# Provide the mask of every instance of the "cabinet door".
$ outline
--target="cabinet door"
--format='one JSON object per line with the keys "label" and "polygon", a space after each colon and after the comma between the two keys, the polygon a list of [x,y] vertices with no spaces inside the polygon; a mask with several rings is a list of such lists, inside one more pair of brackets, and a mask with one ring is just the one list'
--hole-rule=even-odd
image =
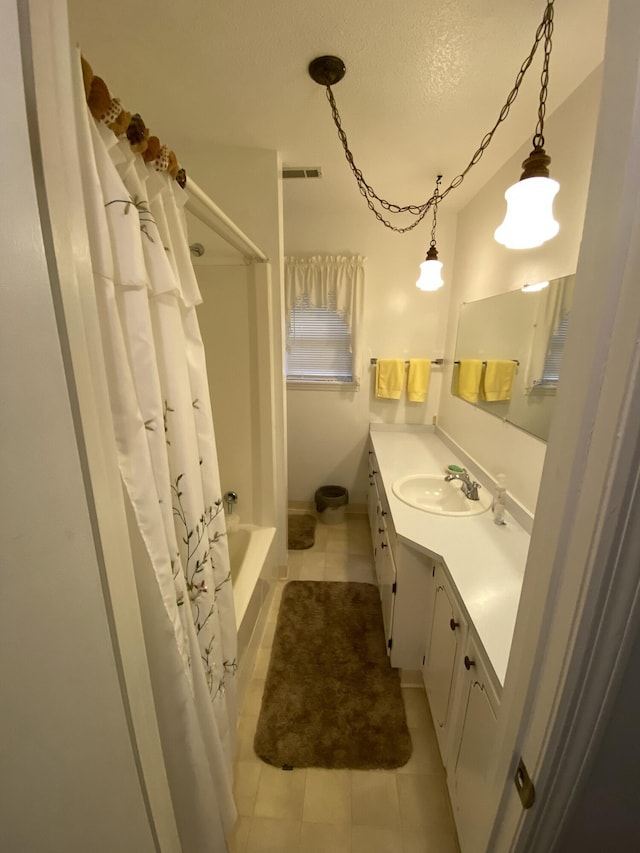
{"label": "cabinet door", "polygon": [[379,538],[377,531],[379,526],[380,502],[375,471],[375,456],[369,455],[369,473],[368,478],[369,482],[368,491],[368,514],[373,547],[375,552]]}
{"label": "cabinet door", "polygon": [[380,543],[376,560],[376,569],[378,573],[379,590],[380,594],[387,651],[389,655],[391,650],[390,641],[392,637],[396,582],[396,568],[386,529],[383,522],[383,532],[380,539]]}
{"label": "cabinet door", "polygon": [[466,630],[466,626],[453,597],[443,579],[443,569],[436,567],[436,585],[433,606],[430,637],[423,667],[423,676],[443,762],[446,762],[447,742],[456,668],[456,663]]}
{"label": "cabinet door", "polygon": [[471,664],[464,677],[462,727],[456,755],[451,767],[449,784],[458,832],[463,853],[478,853],[485,850],[488,831],[487,820],[488,812],[486,800],[487,780],[497,729],[497,699],[488,681],[484,667],[476,650],[470,642],[465,664]]}

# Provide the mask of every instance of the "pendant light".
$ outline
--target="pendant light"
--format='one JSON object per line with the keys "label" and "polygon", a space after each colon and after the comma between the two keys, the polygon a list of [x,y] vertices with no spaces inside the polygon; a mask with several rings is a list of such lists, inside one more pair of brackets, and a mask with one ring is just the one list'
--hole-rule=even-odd
{"label": "pendant light", "polygon": [[421,290],[426,291],[434,291],[443,286],[444,282],[441,275],[443,264],[438,259],[438,255],[435,238],[437,219],[437,211],[440,194],[440,184],[443,176],[438,175],[433,196],[433,220],[430,246],[427,252],[425,260],[420,265],[420,274],[419,278],[416,282],[416,286]]}
{"label": "pendant light", "polygon": [[538,112],[538,120],[533,140],[533,149],[522,165],[523,171],[519,181],[506,190],[507,211],[503,222],[494,233],[495,240],[511,249],[529,249],[539,246],[556,236],[560,227],[553,217],[553,201],[559,189],[559,183],[549,177],[549,166],[551,159],[546,153],[544,147],[545,142],[543,132],[549,74],[549,62],[551,50],[551,38],[553,31],[553,5],[549,4],[543,20],[544,34],[544,58]]}
{"label": "pendant light", "polygon": [[[479,163],[500,125],[506,120],[515,101],[526,73],[531,66],[538,47],[544,42],[544,62],[541,77],[537,124],[531,154],[523,164],[521,180],[507,191],[508,211],[504,222],[495,232],[495,239],[511,248],[532,248],[554,237],[560,228],[552,216],[552,204],[560,185],[549,177],[550,157],[545,153],[543,132],[549,76],[549,65],[554,25],[554,0],[545,0],[545,11],[535,34],[534,44],[517,73],[514,84],[492,127],[484,135],[477,149],[462,171],[454,177],[446,188],[421,203],[400,205],[381,197],[367,180],[357,165],[345,131],[332,88],[344,78],[347,69],[341,58],[330,55],[319,56],[309,63],[308,72],[312,80],[324,88],[340,143],[361,195],[371,212],[384,227],[398,234],[407,233],[420,224],[433,205],[435,222],[435,209],[449,194],[460,186],[471,169]],[[421,274],[416,286],[424,290],[436,290],[443,284],[440,272],[442,265],[437,259],[434,225],[431,244],[425,260],[421,265]],[[414,218],[408,224],[396,225],[392,220],[397,215]]]}

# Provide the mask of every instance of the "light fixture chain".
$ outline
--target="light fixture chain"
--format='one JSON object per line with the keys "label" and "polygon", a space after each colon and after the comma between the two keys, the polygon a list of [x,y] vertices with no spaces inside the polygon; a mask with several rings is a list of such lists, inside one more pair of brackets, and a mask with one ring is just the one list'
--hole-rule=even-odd
{"label": "light fixture chain", "polygon": [[[431,198],[423,205],[410,205],[403,207],[393,204],[378,196],[375,191],[366,181],[361,170],[356,166],[353,155],[349,147],[346,134],[342,127],[341,119],[331,87],[326,85],[326,94],[330,104],[335,125],[345,153],[346,158],[357,182],[360,192],[365,199],[369,208],[380,222],[390,229],[398,233],[404,233],[413,229],[421,222],[431,206]],[[395,227],[374,207],[373,198],[385,209],[392,213],[401,213],[408,212],[417,217],[415,221],[406,227]]]}
{"label": "light fixture chain", "polygon": [[534,149],[543,149],[545,144],[544,135],[544,119],[545,119],[549,77],[549,65],[552,46],[552,38],[554,27],[554,19],[553,1],[547,5],[543,22],[545,28],[544,33],[544,55],[543,68],[541,74],[541,86],[538,113],[538,120],[533,140]]}
{"label": "light fixture chain", "polygon": [[430,247],[435,248],[436,246],[436,237],[437,213],[438,205],[441,197],[439,193],[442,176],[438,174],[435,189],[432,197],[433,201],[433,221],[432,225]]}
{"label": "light fixture chain", "polygon": [[[543,38],[545,55],[541,80],[541,91],[534,147],[540,139],[544,145],[543,131],[549,73],[549,62],[551,50],[551,38],[553,31],[553,10],[554,0],[547,0],[543,19],[536,31],[533,45],[529,54],[523,62],[516,76],[515,82],[503,106],[493,127],[485,135],[465,169],[454,178],[445,190],[437,195],[437,201],[441,202],[450,192],[460,186],[471,168],[479,162],[492,140],[500,124],[505,121],[518,94],[525,75],[532,63],[539,45]],[[332,115],[348,163],[353,173],[361,193],[365,199],[369,208],[384,226],[397,233],[404,233],[416,227],[436,201],[436,193],[423,203],[402,206],[392,203],[378,195],[365,179],[361,170],[357,167],[346,136],[331,86],[326,85],[326,95],[331,107]],[[374,204],[374,200],[385,210],[393,214],[408,213],[416,217],[415,221],[404,227],[396,227],[377,210]]]}

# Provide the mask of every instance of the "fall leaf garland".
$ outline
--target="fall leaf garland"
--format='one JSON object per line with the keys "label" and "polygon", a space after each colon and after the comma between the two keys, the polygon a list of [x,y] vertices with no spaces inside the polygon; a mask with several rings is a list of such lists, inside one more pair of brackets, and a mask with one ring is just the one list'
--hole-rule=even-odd
{"label": "fall leaf garland", "polygon": [[132,150],[141,154],[145,162],[151,165],[158,171],[167,171],[170,175],[184,189],[187,179],[185,170],[179,166],[176,154],[160,141],[158,137],[151,135],[139,113],[132,114],[123,108],[119,99],[112,97],[106,84],[102,78],[94,75],[91,67],[84,57],[81,57],[82,73],[86,100],[90,111],[95,119],[104,123],[118,137],[126,135]]}

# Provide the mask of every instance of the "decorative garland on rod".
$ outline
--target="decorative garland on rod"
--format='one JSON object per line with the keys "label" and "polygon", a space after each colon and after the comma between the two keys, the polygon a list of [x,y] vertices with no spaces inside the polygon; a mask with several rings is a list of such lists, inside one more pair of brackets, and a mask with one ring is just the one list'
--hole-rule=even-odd
{"label": "decorative garland on rod", "polygon": [[81,57],[83,80],[86,100],[90,111],[95,119],[104,123],[118,137],[126,134],[132,150],[141,154],[145,162],[153,165],[156,171],[167,171],[180,187],[185,188],[187,181],[186,170],[179,166],[176,154],[166,146],[162,144],[157,136],[152,136],[139,113],[132,114],[123,108],[119,99],[112,97],[106,84],[102,78],[94,75],[91,67],[84,57]]}

